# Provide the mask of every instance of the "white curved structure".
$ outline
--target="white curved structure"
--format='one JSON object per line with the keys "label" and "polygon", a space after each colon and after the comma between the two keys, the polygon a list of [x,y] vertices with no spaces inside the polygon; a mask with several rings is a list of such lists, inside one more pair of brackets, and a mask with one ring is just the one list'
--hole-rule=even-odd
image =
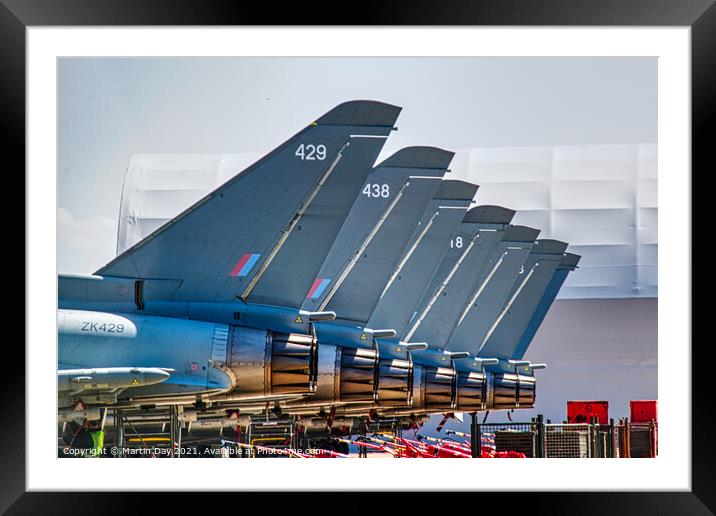
{"label": "white curved structure", "polygon": [[[569,276],[560,293],[559,298],[620,298],[657,296],[658,214],[657,189],[657,146],[653,144],[622,144],[614,145],[477,148],[457,150],[448,179],[464,179],[480,185],[477,198],[478,204],[495,204],[518,210],[513,222],[541,229],[540,238],[553,238],[570,243],[569,251],[582,255],[579,269]],[[118,254],[143,238],[261,156],[247,154],[135,155],[131,159],[126,173],[120,210],[117,249]],[[395,149],[385,149],[384,154],[390,155]]]}

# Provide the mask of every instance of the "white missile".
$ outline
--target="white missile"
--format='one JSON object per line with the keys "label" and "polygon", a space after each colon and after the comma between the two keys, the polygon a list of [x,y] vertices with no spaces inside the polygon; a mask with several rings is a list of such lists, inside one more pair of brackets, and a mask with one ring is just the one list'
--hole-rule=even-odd
{"label": "white missile", "polygon": [[72,391],[76,392],[95,389],[121,389],[156,384],[166,381],[174,370],[165,368],[151,367],[118,367],[114,368],[70,369],[58,371],[58,387],[60,391]]}

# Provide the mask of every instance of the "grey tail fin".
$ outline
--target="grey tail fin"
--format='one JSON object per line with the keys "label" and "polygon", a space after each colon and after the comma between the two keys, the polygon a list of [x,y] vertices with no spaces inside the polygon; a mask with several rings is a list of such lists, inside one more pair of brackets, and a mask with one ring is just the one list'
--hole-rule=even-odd
{"label": "grey tail fin", "polygon": [[483,357],[512,358],[517,351],[518,345],[550,282],[556,269],[563,259],[567,244],[559,241],[547,239],[541,239],[536,242],[526,260],[523,273],[519,275],[513,286],[509,297],[484,339],[482,343],[478,343],[479,347],[478,354]]}
{"label": "grey tail fin", "polygon": [[357,196],[335,241],[331,242],[331,247],[321,266],[320,271],[312,277],[314,282],[311,287],[303,292],[302,309],[308,311],[316,311],[327,293],[326,288],[341,272],[349,264],[361,242],[365,241],[376,227],[381,224],[385,214],[390,210],[394,200],[409,180],[414,168],[386,166],[384,162],[372,170],[360,192]]}
{"label": "grey tail fin", "polygon": [[388,328],[396,330],[397,335],[402,335],[420,300],[428,287],[428,283],[440,264],[448,249],[450,240],[457,230],[478,188],[477,185],[457,180],[444,180],[422,217],[417,231],[403,254],[397,268],[393,271],[367,323],[368,328]]}
{"label": "grey tail fin", "polygon": [[420,308],[410,324],[410,328],[404,336],[404,340],[411,342],[425,342],[437,349],[444,349],[466,303],[485,271],[490,257],[503,237],[504,232],[515,214],[514,210],[496,206],[479,206],[468,211],[463,220],[457,234],[450,243],[450,247],[420,304]]}
{"label": "grey tail fin", "polygon": [[560,263],[555,270],[554,274],[545,291],[517,346],[516,350],[511,358],[516,359],[522,359],[555,299],[570,272],[576,269],[581,257],[581,256],[571,253],[565,253]]}
{"label": "grey tail fin", "polygon": [[[260,271],[254,288],[250,290],[247,300],[253,303],[298,307],[306,303],[306,294],[321,275],[320,271],[335,245],[336,238],[341,239],[342,229],[347,225],[353,228],[351,231],[354,237],[356,212],[366,214],[366,208],[373,208],[374,212],[367,215],[370,220],[383,204],[405,183],[403,174],[380,167],[373,170],[373,165],[385,142],[385,138],[379,138],[372,134],[355,134],[350,137],[349,145],[336,169],[321,190],[301,223],[300,231],[296,231],[288,238],[275,258],[264,271]],[[357,232],[363,231],[371,222],[367,221]],[[365,201],[374,201],[373,206],[365,207]]]}
{"label": "grey tail fin", "polygon": [[502,242],[498,245],[490,259],[487,274],[464,308],[456,327],[448,343],[447,349],[451,351],[467,351],[475,356],[479,346],[504,305],[517,278],[524,269],[525,262],[540,232],[539,230],[523,226],[510,226],[505,232]]}
{"label": "grey tail fin", "polygon": [[372,101],[352,101],[337,106],[278,147],[97,271],[97,275],[140,278],[159,278],[181,280],[181,285],[174,293],[173,300],[216,301],[232,301],[242,296],[258,272],[265,269],[286,241],[299,227],[308,213],[313,213],[323,187],[331,181],[331,176],[342,160],[352,135],[368,134],[384,138],[392,129],[400,111],[399,107]]}
{"label": "grey tail fin", "polygon": [[[390,274],[396,266],[422,214],[437,190],[453,156],[453,152],[427,147],[412,147],[398,151],[375,168],[396,168],[409,170],[409,179],[392,198],[389,206],[384,210],[366,238],[361,242],[349,242],[340,237],[336,242],[335,246],[347,246],[351,248],[350,259],[340,266],[336,276],[319,275],[308,292],[305,306],[310,306],[335,311],[339,318],[362,323],[366,323]],[[319,280],[326,283],[326,287],[320,291],[315,288]]]}

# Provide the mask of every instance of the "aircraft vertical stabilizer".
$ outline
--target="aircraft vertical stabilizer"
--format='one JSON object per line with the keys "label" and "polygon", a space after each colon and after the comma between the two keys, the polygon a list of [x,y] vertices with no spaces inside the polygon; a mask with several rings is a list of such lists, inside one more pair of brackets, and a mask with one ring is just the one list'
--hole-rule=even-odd
{"label": "aircraft vertical stabilizer", "polygon": [[394,201],[409,181],[415,170],[407,167],[384,166],[382,162],[369,175],[361,191],[357,196],[346,219],[322,264],[310,288],[303,292],[301,308],[307,311],[317,310],[328,291],[327,288],[349,264],[354,257],[357,248],[369,237],[376,227],[380,226],[395,206]]}
{"label": "aircraft vertical stabilizer", "polygon": [[508,300],[502,308],[498,316],[480,345],[478,354],[483,357],[512,358],[516,351],[523,334],[550,282],[557,267],[563,258],[567,244],[556,240],[543,239],[537,241],[530,253],[524,267],[524,273],[520,275],[511,290]]}
{"label": "aircraft vertical stabilizer", "polygon": [[[394,186],[387,182],[374,182],[379,179],[371,174],[372,168],[385,142],[389,128],[365,127],[351,135],[337,165],[303,215],[296,228],[282,244],[272,260],[259,270],[253,281],[244,291],[242,297],[252,303],[294,307],[301,306],[312,286],[319,281],[315,290],[327,284],[320,272],[325,259],[331,250],[358,198],[366,196],[360,194],[367,191],[373,201],[384,200],[386,185],[398,191],[404,182],[399,171]],[[391,172],[382,167],[384,176]],[[375,212],[380,212],[380,207],[374,207]],[[375,185],[380,185],[376,192]]]}
{"label": "aircraft vertical stabilizer", "polygon": [[539,230],[523,226],[511,226],[506,230],[502,241],[496,249],[488,266],[488,272],[484,279],[470,298],[463,310],[457,325],[448,343],[447,350],[452,351],[467,351],[475,355],[479,346],[504,305],[513,286],[520,274],[524,274],[524,265],[539,233]]}
{"label": "aircraft vertical stabilizer", "polygon": [[416,231],[397,268],[393,271],[367,324],[368,328],[394,328],[398,335],[402,335],[420,300],[428,287],[428,283],[440,264],[448,249],[450,240],[456,232],[478,188],[477,185],[455,180],[445,180],[426,210]]}
{"label": "aircraft vertical stabilizer", "polygon": [[457,234],[449,244],[449,249],[421,303],[418,311],[411,322],[403,340],[410,342],[426,342],[434,349],[444,349],[453,330],[470,295],[479,283],[495,248],[502,239],[505,230],[515,214],[513,210],[497,206],[479,206],[468,211]]}
{"label": "aircraft vertical stabilizer", "polygon": [[410,181],[394,197],[390,208],[382,215],[380,225],[375,226],[368,237],[362,242],[340,242],[340,245],[350,245],[354,250],[349,261],[335,278],[321,278],[331,281],[319,297],[309,290],[306,297],[315,297],[314,305],[320,310],[330,310],[335,312],[339,319],[361,322],[367,321],[383,289],[396,266],[426,207],[440,186],[441,180],[453,156],[452,152],[426,147],[414,147],[400,150],[378,166],[411,169]]}
{"label": "aircraft vertical stabilizer", "polygon": [[[401,108],[375,101],[352,101],[337,106],[257,162],[231,179],[175,218],[98,270],[97,275],[136,278],[156,278],[180,280],[181,284],[172,297],[172,301],[230,301],[246,296],[259,273],[265,271],[294,233],[302,231],[304,224],[313,227],[315,219],[324,220],[327,213],[334,214],[336,207],[321,194],[324,186],[343,198],[353,194],[365,177],[342,176],[342,182],[356,183],[355,191],[344,192],[342,186],[335,187],[332,175],[342,168],[342,160],[354,156],[357,149],[362,161],[368,162],[364,175],[370,171],[370,156],[377,153],[393,127]],[[367,139],[375,139],[374,145],[363,145]],[[354,134],[376,137],[354,139]]]}
{"label": "aircraft vertical stabilizer", "polygon": [[535,312],[534,313],[524,332],[512,357],[514,359],[522,359],[550,308],[569,273],[577,268],[581,256],[571,253],[565,253],[542,297]]}

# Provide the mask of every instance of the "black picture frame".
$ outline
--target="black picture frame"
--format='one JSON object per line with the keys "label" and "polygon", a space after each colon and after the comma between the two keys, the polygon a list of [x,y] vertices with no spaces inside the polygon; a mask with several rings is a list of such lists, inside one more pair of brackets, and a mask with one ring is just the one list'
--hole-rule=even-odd
{"label": "black picture frame", "polygon": [[[0,86],[0,124],[4,156],[13,158],[7,172],[22,177],[17,170],[25,170],[25,29],[32,26],[187,25],[297,25],[301,24],[358,25],[437,25],[680,26],[691,26],[692,48],[692,171],[706,169],[707,151],[713,144],[716,78],[716,11],[713,0],[555,0],[447,1],[432,3],[423,0],[383,2],[364,1],[336,11],[335,4],[282,3],[280,7],[269,4],[219,1],[157,0],[150,2],[138,0],[0,0],[0,60],[2,64]],[[716,511],[716,448],[713,433],[714,419],[711,398],[709,341],[692,343],[692,490],[688,492],[640,492],[522,493],[500,494],[501,505],[509,510],[524,510],[562,514],[591,513],[610,514],[712,514]],[[40,493],[25,491],[25,455],[28,444],[25,439],[25,350],[7,340],[3,350],[6,365],[2,376],[4,421],[1,427],[0,509],[10,514],[45,514],[136,513],[138,500],[120,493]],[[186,500],[186,493],[163,493],[162,497],[166,502],[180,496]],[[705,311],[704,304],[692,302],[694,314]],[[311,497],[301,501],[294,493],[291,504],[311,503]],[[675,349],[687,351],[689,342],[673,343]],[[321,13],[334,13],[334,20],[315,18]],[[197,497],[216,505],[215,495]],[[479,501],[483,504],[485,494],[479,494]],[[699,222],[693,212],[693,225]],[[668,365],[663,365],[662,371],[668,372]],[[692,268],[699,268],[695,259]]]}

